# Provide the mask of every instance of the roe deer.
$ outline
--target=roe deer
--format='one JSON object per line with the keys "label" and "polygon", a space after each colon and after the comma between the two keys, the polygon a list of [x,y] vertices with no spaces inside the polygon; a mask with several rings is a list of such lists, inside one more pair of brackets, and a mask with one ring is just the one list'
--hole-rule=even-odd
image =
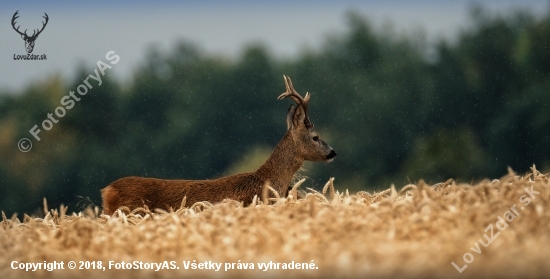
{"label": "roe deer", "polygon": [[303,99],[295,90],[289,77],[283,75],[287,91],[279,96],[279,100],[289,97],[296,102],[297,106],[291,105],[286,116],[287,131],[265,163],[254,172],[233,175],[211,180],[165,180],[152,178],[134,177],[128,177],[120,179],[112,183],[101,191],[103,201],[104,213],[111,215],[121,206],[126,206],[131,210],[146,205],[151,209],[159,208],[164,209],[178,209],[186,196],[186,204],[192,205],[196,202],[205,201],[216,203],[228,198],[242,202],[246,205],[252,203],[254,196],[262,197],[263,186],[269,184],[282,197],[286,197],[293,177],[305,161],[323,161],[330,162],[338,154],[320,138],[308,116],[307,108],[310,97],[308,92]]}

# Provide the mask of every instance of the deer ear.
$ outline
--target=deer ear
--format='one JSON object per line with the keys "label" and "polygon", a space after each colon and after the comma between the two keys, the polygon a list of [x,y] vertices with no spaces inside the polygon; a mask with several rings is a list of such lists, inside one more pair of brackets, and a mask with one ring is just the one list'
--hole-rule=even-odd
{"label": "deer ear", "polygon": [[293,118],[293,125],[297,127],[301,124],[304,124],[305,122],[306,117],[306,113],[303,107],[304,106],[298,105],[295,110]]}
{"label": "deer ear", "polygon": [[293,119],[294,117],[295,109],[294,105],[291,105],[288,110],[286,119],[287,125],[287,132],[293,125]]}

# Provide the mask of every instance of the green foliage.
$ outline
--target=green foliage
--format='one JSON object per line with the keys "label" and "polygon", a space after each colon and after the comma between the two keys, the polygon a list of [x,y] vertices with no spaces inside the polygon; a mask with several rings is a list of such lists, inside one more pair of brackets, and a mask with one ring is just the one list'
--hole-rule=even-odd
{"label": "green foliage", "polygon": [[76,88],[92,70],[79,68],[77,78],[67,85],[57,76],[30,86],[18,94],[0,94],[0,209],[9,212],[32,212],[41,206],[42,197],[47,197],[50,206],[86,204],[87,198],[99,205],[99,190],[118,178],[131,175],[165,178],[206,179],[258,167],[286,131],[285,116],[290,102],[277,101],[276,97],[284,91],[283,74],[291,76],[299,93],[312,93],[310,116],[323,138],[337,150],[339,155],[332,164],[306,163],[309,187],[320,187],[329,176],[337,177],[340,187],[357,190],[387,187],[389,183],[403,184],[421,179],[434,183],[452,178],[468,181],[501,176],[508,166],[523,172],[534,163],[540,170],[550,168],[550,26],[550,17],[538,19],[524,12],[505,17],[489,15],[477,8],[472,15],[473,27],[462,32],[456,45],[443,41],[435,46],[437,59],[425,59],[425,42],[420,42],[412,33],[410,38],[375,32],[361,15],[349,13],[349,30],[328,40],[320,51],[306,51],[298,58],[288,61],[275,61],[264,45],[248,45],[237,60],[202,53],[194,44],[180,42],[167,54],[151,48],[130,84],[122,85],[105,75],[101,86],[95,87],[49,131],[43,131],[30,152],[22,154],[15,145],[21,137],[32,137],[28,131],[33,125],[41,123],[59,104],[60,98]]}

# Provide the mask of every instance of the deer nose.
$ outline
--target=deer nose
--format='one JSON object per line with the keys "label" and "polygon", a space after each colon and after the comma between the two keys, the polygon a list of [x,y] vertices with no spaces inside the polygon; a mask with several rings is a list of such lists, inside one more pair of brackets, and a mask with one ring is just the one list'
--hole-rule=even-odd
{"label": "deer nose", "polygon": [[332,149],[328,155],[327,155],[326,159],[334,159],[332,158],[336,157],[337,154],[338,153],[333,150]]}

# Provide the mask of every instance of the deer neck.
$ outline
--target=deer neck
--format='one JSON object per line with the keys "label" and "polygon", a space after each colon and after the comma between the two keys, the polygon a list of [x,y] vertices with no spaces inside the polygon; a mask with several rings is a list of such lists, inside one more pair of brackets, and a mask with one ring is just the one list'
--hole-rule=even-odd
{"label": "deer neck", "polygon": [[268,180],[270,184],[282,197],[286,192],[296,172],[300,169],[304,162],[304,159],[299,156],[299,153],[290,133],[287,133],[279,143],[265,163],[256,171],[256,175],[267,181]]}

